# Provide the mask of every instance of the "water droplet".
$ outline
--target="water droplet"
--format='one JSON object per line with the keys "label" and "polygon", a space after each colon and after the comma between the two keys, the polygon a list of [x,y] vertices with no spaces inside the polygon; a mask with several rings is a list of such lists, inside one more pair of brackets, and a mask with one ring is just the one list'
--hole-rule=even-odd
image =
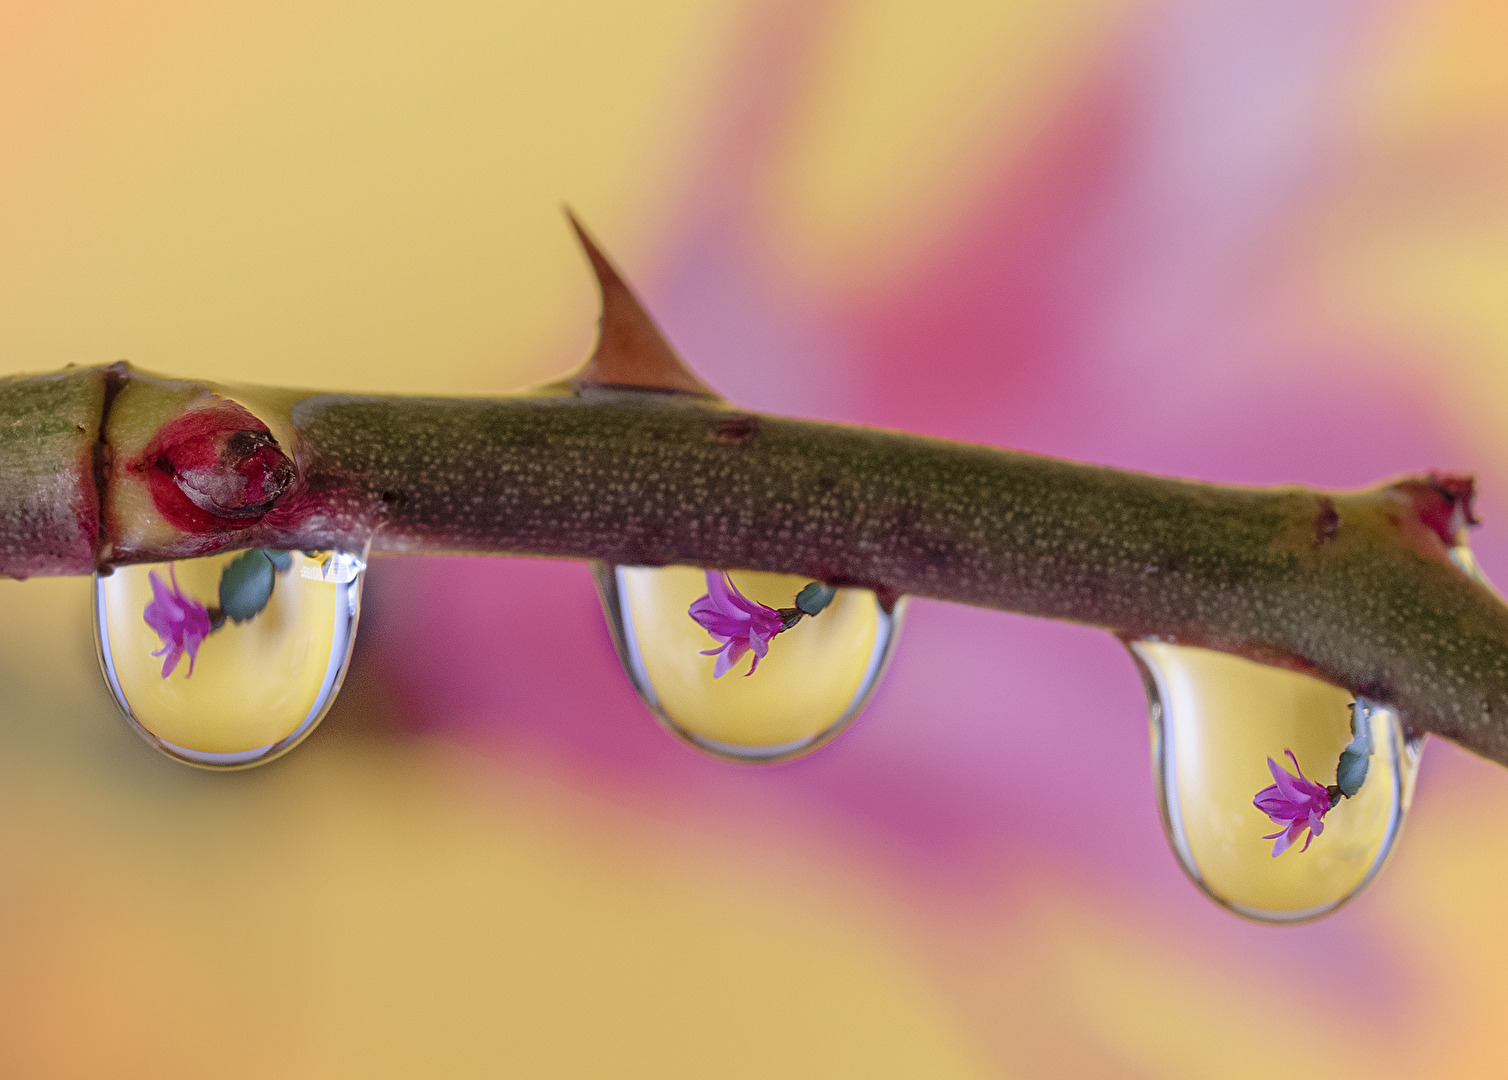
{"label": "water droplet", "polygon": [[[126,719],[147,742],[177,760],[210,768],[240,768],[263,763],[289,750],[312,731],[334,700],[345,674],[355,638],[365,560],[352,552],[273,553],[267,567],[254,567],[265,576],[226,574],[226,568],[247,553],[237,552],[165,563],[122,566],[95,578],[95,636],[107,684]],[[205,636],[189,631],[198,655],[183,654],[164,678],[166,640],[147,620],[147,605],[154,603],[153,574],[163,588],[206,610],[215,627]],[[251,596],[222,594],[222,578],[250,590]],[[257,610],[242,621],[221,617],[220,605],[233,614]],[[271,595],[257,594],[257,581],[271,582]]]}
{"label": "water droplet", "polygon": [[[702,750],[741,762],[776,762],[807,754],[840,733],[861,709],[887,663],[902,616],[904,600],[887,612],[873,591],[841,587],[828,607],[776,636],[754,675],[744,678],[750,662],[747,657],[721,678],[713,678],[714,658],[700,653],[718,643],[687,614],[690,604],[708,591],[703,570],[687,567],[592,566],[614,641],[630,680],[649,709],[672,732]],[[810,579],[789,575],[737,570],[731,576],[736,587],[749,598],[774,608],[788,608]]]}
{"label": "water droplet", "polygon": [[1240,914],[1262,922],[1295,922],[1327,914],[1357,894],[1377,874],[1395,842],[1412,795],[1421,742],[1406,740],[1398,716],[1388,708],[1361,701],[1371,728],[1374,749],[1365,781],[1354,798],[1343,799],[1324,817],[1324,830],[1304,853],[1296,847],[1274,859],[1271,840],[1262,839],[1279,828],[1251,802],[1259,790],[1272,784],[1268,756],[1291,768],[1283,752],[1292,750],[1306,777],[1324,786],[1335,784],[1338,757],[1351,739],[1352,696],[1346,691],[1312,677],[1210,650],[1145,641],[1129,643],[1148,689],[1153,765],[1165,826],[1172,848],[1189,877],[1215,901]]}

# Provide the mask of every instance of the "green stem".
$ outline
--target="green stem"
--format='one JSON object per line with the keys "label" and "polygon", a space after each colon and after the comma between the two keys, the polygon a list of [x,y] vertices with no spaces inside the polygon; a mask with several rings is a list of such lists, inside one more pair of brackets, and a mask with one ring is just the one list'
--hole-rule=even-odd
{"label": "green stem", "polygon": [[0,573],[13,577],[85,572],[92,567],[100,537],[100,509],[95,486],[96,457],[106,405],[110,369],[90,368],[28,378],[0,379]]}
{"label": "green stem", "polygon": [[[62,545],[55,530],[8,527],[0,535],[0,573],[87,573],[103,550],[112,562],[152,560],[233,547],[308,549],[341,546],[393,552],[488,552],[649,564],[678,563],[787,572],[825,583],[868,586],[885,598],[909,594],[1096,625],[1122,635],[1204,646],[1303,670],[1399,710],[1414,731],[1433,731],[1508,765],[1508,610],[1492,591],[1454,566],[1415,498],[1425,481],[1399,482],[1360,493],[1326,493],[1296,488],[1257,490],[1201,484],[908,435],[739,412],[697,396],[592,389],[494,400],[263,393],[294,431],[300,486],[258,525],[218,537],[94,549],[86,523]],[[103,409],[98,372],[0,382],[0,493],[25,492],[49,523],[95,496],[77,469],[79,442],[59,436],[89,402]],[[4,426],[12,415],[35,417],[31,428]],[[132,373],[145,390],[155,381]]]}

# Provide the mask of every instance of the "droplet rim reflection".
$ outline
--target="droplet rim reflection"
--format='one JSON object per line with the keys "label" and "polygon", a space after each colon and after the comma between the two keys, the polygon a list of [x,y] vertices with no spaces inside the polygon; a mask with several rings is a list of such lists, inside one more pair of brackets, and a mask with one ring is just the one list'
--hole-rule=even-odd
{"label": "droplet rim reflection", "polygon": [[335,620],[330,652],[322,682],[304,720],[287,735],[273,743],[243,751],[221,753],[193,750],[160,737],[142,724],[133,711],[116,674],[108,630],[103,580],[110,575],[97,573],[93,577],[93,630],[97,657],[112,700],[131,728],[150,746],[177,762],[209,771],[223,772],[244,770],[265,764],[285,755],[312,734],[332,706],[339,693],[350,666],[350,657],[360,618],[361,600],[368,554],[334,550],[327,563],[322,579],[330,580],[328,567],[338,566],[333,582],[340,591],[335,602],[345,604],[347,616]]}
{"label": "droplet rim reflection", "polygon": [[1404,738],[1402,721],[1391,708],[1365,701],[1372,713],[1386,712],[1395,720],[1387,727],[1393,764],[1391,810],[1377,856],[1354,887],[1335,900],[1308,908],[1289,911],[1263,908],[1241,903],[1219,893],[1205,880],[1191,848],[1183,822],[1181,800],[1172,774],[1177,764],[1174,737],[1165,721],[1163,701],[1170,693],[1158,664],[1142,651],[1140,641],[1123,639],[1140,675],[1147,696],[1153,778],[1162,828],[1181,870],[1202,893],[1219,906],[1247,920],[1265,925],[1293,925],[1311,922],[1336,912],[1365,891],[1393,855],[1412,798],[1424,737]]}
{"label": "droplet rim reflection", "polygon": [[686,729],[664,710],[640,657],[619,571],[630,569],[660,569],[664,567],[620,565],[594,560],[588,562],[605,612],[617,613],[606,619],[613,645],[623,668],[641,701],[661,727],[694,749],[731,763],[749,766],[775,765],[803,758],[819,750],[843,733],[863,710],[877,688],[892,657],[908,599],[901,596],[889,611],[875,596],[877,624],[874,647],[860,682],[860,689],[843,712],[832,724],[810,737],[767,746],[750,746],[723,742]]}

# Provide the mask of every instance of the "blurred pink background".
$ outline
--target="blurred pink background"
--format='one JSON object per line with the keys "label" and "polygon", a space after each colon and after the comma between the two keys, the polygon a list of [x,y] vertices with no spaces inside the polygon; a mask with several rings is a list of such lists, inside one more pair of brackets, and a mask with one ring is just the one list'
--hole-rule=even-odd
{"label": "blurred pink background", "polygon": [[[569,200],[614,254],[684,356],[719,391],[749,408],[898,428],[1215,481],[1355,486],[1429,466],[1476,471],[1483,491],[1476,550],[1490,576],[1508,565],[1508,305],[1508,14],[1488,2],[817,3],[386,7],[271,3],[236,12],[161,0],[124,9],[88,2],[0,10],[0,372],[128,359],[163,372],[338,390],[500,393],[565,371],[590,347],[593,293],[557,208]],[[864,717],[814,758],[762,770],[700,757],[659,731],[618,670],[585,567],[521,559],[377,560],[351,679],[324,727],[287,759],[248,774],[203,775],[158,758],[130,735],[96,682],[81,580],[0,585],[0,853],[0,1072],[7,1076],[1248,1077],[1295,1071],[1380,1077],[1501,1076],[1508,942],[1496,903],[1508,882],[1508,786],[1499,770],[1432,740],[1397,855],[1365,896],[1321,923],[1275,930],[1217,910],[1184,879],[1161,835],[1149,772],[1143,691],[1128,656],[1103,632],[917,600],[888,676]]]}

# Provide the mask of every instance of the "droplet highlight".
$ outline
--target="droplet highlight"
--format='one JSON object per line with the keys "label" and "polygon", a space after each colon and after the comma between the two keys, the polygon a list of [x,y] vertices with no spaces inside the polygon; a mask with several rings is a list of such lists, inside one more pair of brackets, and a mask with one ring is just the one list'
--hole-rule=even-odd
{"label": "droplet highlight", "polygon": [[1323,818],[1323,832],[1301,853],[1302,841],[1275,858],[1270,835],[1280,828],[1252,804],[1257,793],[1275,782],[1266,761],[1270,757],[1293,771],[1284,751],[1292,751],[1308,780],[1327,786],[1336,784],[1337,763],[1351,741],[1352,694],[1320,680],[1212,650],[1140,640],[1128,644],[1147,686],[1154,774],[1166,833],[1177,859],[1194,883],[1216,902],[1245,917],[1269,923],[1298,922],[1328,914],[1359,893],[1379,871],[1395,844],[1412,795],[1422,745],[1406,739],[1398,716],[1393,710],[1362,700],[1362,714],[1370,726],[1373,750],[1364,783],[1354,797],[1341,799]]}
{"label": "droplet highlight", "polygon": [[[810,753],[840,733],[862,709],[888,662],[903,614],[904,600],[888,611],[871,590],[841,587],[817,616],[806,617],[770,640],[767,653],[752,676],[744,677],[753,657],[746,655],[720,678],[714,677],[715,658],[702,653],[719,645],[688,613],[691,604],[708,592],[704,570],[688,567],[615,566],[598,563],[593,570],[613,640],[627,674],[642,700],[668,730],[701,750],[738,762],[767,763],[789,760]],[[736,588],[749,599],[773,608],[792,609],[794,598],[811,583],[808,577],[736,570],[730,575]]]}
{"label": "droplet highlight", "polygon": [[261,764],[288,751],[311,732],[333,702],[346,672],[355,638],[365,566],[364,556],[349,552],[252,552],[229,553],[166,563],[127,565],[95,577],[95,631],[101,666],[112,695],[128,722],[148,743],[177,760],[207,768],[232,769]]}

